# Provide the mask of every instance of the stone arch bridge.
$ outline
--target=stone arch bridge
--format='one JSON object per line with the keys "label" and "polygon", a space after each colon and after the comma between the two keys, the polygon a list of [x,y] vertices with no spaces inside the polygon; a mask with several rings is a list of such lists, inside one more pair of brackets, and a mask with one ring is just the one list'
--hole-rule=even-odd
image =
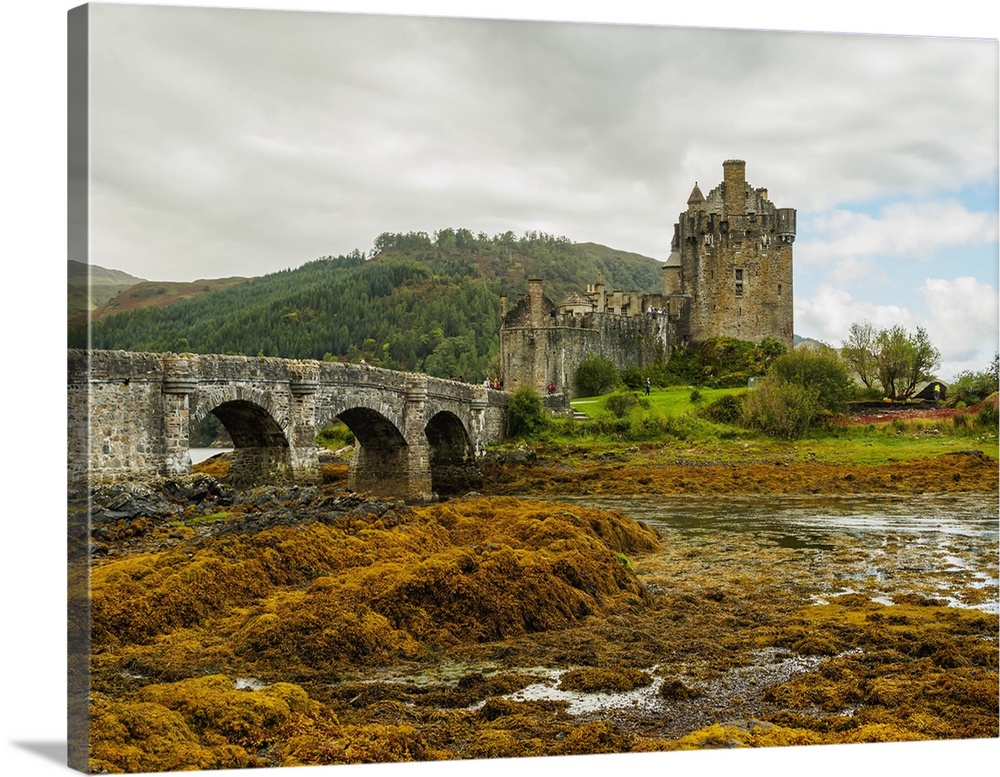
{"label": "stone arch bridge", "polygon": [[488,442],[503,438],[506,395],[483,386],[358,365],[302,360],[234,356],[70,350],[68,359],[69,481],[124,479],[135,475],[170,475],[190,472],[189,437],[193,426],[214,412],[235,443],[230,480],[242,485],[270,482],[316,483],[321,476],[315,434],[334,418],[341,419],[357,439],[348,479],[351,489],[412,499],[433,499],[435,473],[468,463],[481,456]]}

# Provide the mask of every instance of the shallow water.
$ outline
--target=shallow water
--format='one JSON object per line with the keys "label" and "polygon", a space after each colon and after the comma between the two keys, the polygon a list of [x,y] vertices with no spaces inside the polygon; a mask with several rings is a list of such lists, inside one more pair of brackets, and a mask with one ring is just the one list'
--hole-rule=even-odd
{"label": "shallow water", "polygon": [[[844,593],[864,593],[876,601],[890,602],[893,595],[913,593],[940,598],[952,606],[973,608],[991,613],[1000,612],[998,588],[998,501],[993,495],[976,493],[951,495],[808,497],[758,497],[736,496],[561,498],[568,502],[617,511],[655,527],[667,536],[678,535],[690,540],[736,534],[744,550],[750,534],[763,547],[789,548],[808,560],[817,571],[817,600]],[[727,558],[715,548],[713,562],[726,563]]]}
{"label": "shallow water", "polygon": [[188,449],[190,456],[192,465],[200,463],[214,456],[224,453],[232,452],[233,448],[193,448]]}

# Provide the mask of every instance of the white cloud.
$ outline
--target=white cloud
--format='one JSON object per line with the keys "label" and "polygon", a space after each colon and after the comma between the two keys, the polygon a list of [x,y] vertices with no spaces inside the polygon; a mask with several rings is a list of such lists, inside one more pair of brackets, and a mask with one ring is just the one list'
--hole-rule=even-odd
{"label": "white cloud", "polygon": [[960,277],[949,280],[937,278],[926,280],[920,291],[930,313],[925,325],[931,340],[942,353],[942,376],[969,369],[978,371],[984,369],[998,349],[998,317],[1000,313],[997,290],[991,285],[970,277]]}
{"label": "white cloud", "polygon": [[794,313],[796,334],[814,338],[839,348],[847,336],[851,323],[868,321],[879,328],[900,325],[910,330],[920,324],[912,312],[898,305],[881,305],[853,299],[847,291],[830,286],[821,286],[809,297],[796,296]]}
{"label": "white cloud", "polygon": [[997,289],[970,276],[950,279],[927,279],[917,293],[926,305],[927,313],[896,305],[877,304],[856,300],[845,290],[823,285],[808,297],[797,296],[794,311],[796,333],[822,341],[839,348],[847,336],[851,323],[867,321],[879,329],[898,325],[913,333],[919,326],[926,330],[931,341],[941,354],[939,376],[947,381],[963,370],[983,370],[998,350],[998,317],[1000,313]]}
{"label": "white cloud", "polygon": [[828,278],[841,283],[884,271],[884,265],[875,265],[871,260],[876,257],[909,262],[927,261],[942,249],[964,246],[975,246],[996,242],[998,237],[998,219],[996,213],[970,211],[956,200],[900,202],[888,204],[875,216],[866,213],[837,209],[828,212],[812,214],[808,217],[808,237],[796,245],[796,260],[808,264],[822,265]]}

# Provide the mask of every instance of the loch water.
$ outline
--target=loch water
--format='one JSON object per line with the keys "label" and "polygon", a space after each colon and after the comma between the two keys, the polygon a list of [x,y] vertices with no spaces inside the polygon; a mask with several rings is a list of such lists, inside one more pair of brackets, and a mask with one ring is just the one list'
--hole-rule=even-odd
{"label": "loch water", "polygon": [[[1000,532],[997,495],[985,493],[962,494],[811,496],[702,496],[560,497],[561,501],[617,511],[653,526],[667,536],[678,535],[694,541],[727,533],[738,537],[743,551],[748,543],[787,548],[807,558],[817,570],[817,599],[847,593],[861,593],[887,603],[900,594],[915,593],[942,599],[948,605],[998,613],[998,556]],[[852,553],[841,552],[850,545]]]}

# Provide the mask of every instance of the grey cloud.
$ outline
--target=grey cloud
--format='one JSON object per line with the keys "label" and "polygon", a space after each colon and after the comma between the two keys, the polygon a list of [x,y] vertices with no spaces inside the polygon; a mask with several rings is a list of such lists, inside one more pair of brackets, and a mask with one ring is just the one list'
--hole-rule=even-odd
{"label": "grey cloud", "polygon": [[169,266],[176,277],[261,272],[371,245],[378,232],[460,226],[486,231],[540,229],[664,258],[675,218],[696,179],[709,188],[720,180],[723,159],[746,158],[750,183],[769,188],[774,200],[807,214],[850,199],[961,186],[996,175],[995,98],[976,86],[995,69],[995,51],[978,42],[562,23],[494,21],[136,6],[94,6],[93,171],[96,244],[109,247],[91,261],[148,276]]}

